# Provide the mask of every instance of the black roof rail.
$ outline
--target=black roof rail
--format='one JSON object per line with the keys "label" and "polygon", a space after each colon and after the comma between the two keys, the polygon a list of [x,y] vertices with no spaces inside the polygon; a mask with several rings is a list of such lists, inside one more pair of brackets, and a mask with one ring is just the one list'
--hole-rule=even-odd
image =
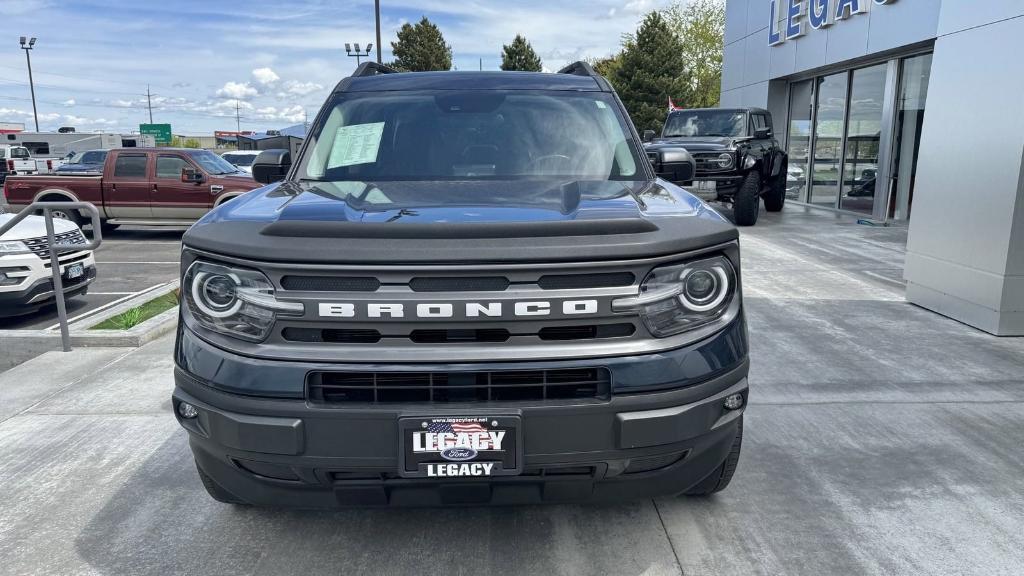
{"label": "black roof rail", "polygon": [[564,67],[557,72],[560,74],[568,74],[584,76],[597,77],[599,75],[590,64],[584,61],[577,61]]}
{"label": "black roof rail", "polygon": [[398,71],[392,68],[373,61],[368,61],[360,64],[352,74],[353,77],[364,77],[382,74],[397,73]]}

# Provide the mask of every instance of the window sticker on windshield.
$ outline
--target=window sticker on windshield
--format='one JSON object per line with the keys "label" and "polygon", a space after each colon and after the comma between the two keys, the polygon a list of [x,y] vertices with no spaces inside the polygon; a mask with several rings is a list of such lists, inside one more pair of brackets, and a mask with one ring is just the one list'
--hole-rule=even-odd
{"label": "window sticker on windshield", "polygon": [[339,127],[336,134],[328,161],[328,168],[356,165],[375,162],[377,157],[385,122],[352,125]]}

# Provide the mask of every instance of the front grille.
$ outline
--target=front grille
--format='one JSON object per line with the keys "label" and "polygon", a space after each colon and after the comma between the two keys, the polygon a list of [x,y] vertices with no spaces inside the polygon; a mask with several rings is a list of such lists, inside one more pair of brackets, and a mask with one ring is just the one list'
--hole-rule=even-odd
{"label": "front grille", "polygon": [[695,153],[693,154],[697,174],[723,172],[727,172],[735,169],[735,165],[731,165],[725,169],[718,165],[718,157],[724,152],[706,152],[704,153]]}
{"label": "front grille", "polygon": [[[403,339],[419,344],[496,343],[506,342],[514,335],[506,328],[496,328],[414,329],[406,334],[394,334],[384,335],[377,329],[288,327],[282,330],[283,339],[290,342],[372,344],[377,343],[386,338],[393,340]],[[543,341],[563,341],[617,338],[631,336],[637,330],[632,323],[616,323],[614,324],[554,326],[548,326],[530,334],[514,334],[518,336],[535,336]]]}
{"label": "front grille", "polygon": [[[50,258],[50,250],[49,250],[46,236],[26,239],[22,242],[35,254],[46,261]],[[55,244],[85,245],[87,243],[85,238],[81,231],[76,229],[72,231],[55,234]]]}
{"label": "front grille", "polygon": [[409,281],[409,287],[415,292],[450,292],[485,291],[503,291],[507,289],[510,283],[506,277],[416,277]]}
{"label": "front grille", "polygon": [[287,290],[307,291],[342,292],[372,292],[380,289],[380,283],[378,279],[373,277],[349,277],[327,276],[304,276],[288,275],[282,277],[281,282],[282,287]]}
{"label": "front grille", "polygon": [[516,370],[469,372],[314,372],[307,378],[307,397],[311,402],[329,404],[372,403],[424,403],[497,402],[538,401],[564,399],[608,399],[611,385],[609,371],[603,368],[580,368],[582,369]]}

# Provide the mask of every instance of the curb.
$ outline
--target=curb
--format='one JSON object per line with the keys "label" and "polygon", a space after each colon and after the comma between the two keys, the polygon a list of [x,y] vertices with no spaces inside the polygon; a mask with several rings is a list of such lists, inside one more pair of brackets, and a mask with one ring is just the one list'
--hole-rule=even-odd
{"label": "curb", "polygon": [[[178,308],[172,308],[128,330],[88,330],[94,325],[178,288],[179,282],[175,280],[155,287],[113,307],[75,320],[69,326],[72,347],[140,347],[174,330],[177,324]],[[0,372],[48,351],[58,351],[62,349],[60,329],[56,329],[44,330],[0,330],[0,350],[4,351],[6,357],[0,359]]]}

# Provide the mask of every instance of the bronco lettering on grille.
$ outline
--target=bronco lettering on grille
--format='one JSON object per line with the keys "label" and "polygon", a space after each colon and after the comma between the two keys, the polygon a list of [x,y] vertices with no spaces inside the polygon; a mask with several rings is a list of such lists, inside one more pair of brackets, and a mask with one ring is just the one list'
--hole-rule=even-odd
{"label": "bronco lettering on grille", "polygon": [[360,311],[369,318],[451,318],[455,316],[457,305],[466,317],[501,317],[506,310],[510,310],[513,316],[523,317],[551,315],[552,310],[560,310],[563,315],[572,316],[597,314],[599,310],[598,302],[595,298],[586,300],[567,300],[559,302],[539,301],[514,302],[507,308],[500,302],[430,303],[407,304],[399,303],[358,303],[361,310],[357,310],[357,304],[345,302],[322,302],[318,304],[319,316],[335,318],[355,318]]}

